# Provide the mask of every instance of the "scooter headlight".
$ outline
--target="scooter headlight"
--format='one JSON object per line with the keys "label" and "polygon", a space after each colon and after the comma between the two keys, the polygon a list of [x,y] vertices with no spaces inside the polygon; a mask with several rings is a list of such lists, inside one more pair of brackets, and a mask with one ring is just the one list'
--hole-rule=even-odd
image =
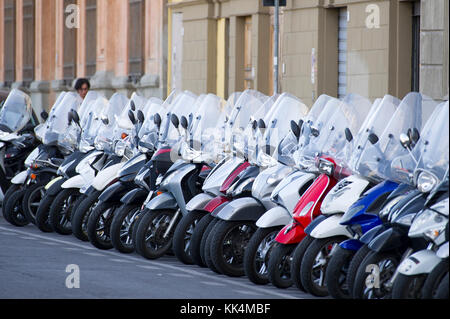
{"label": "scooter headlight", "polygon": [[417,179],[417,186],[418,190],[424,193],[427,193],[433,190],[436,185],[437,185],[438,181],[437,177],[429,172],[425,171],[422,171],[419,175]]}
{"label": "scooter headlight", "polygon": [[318,168],[321,173],[331,176],[333,174],[334,170],[334,164],[331,162],[325,159],[320,158],[319,161]]}
{"label": "scooter headlight", "polygon": [[[434,209],[426,209],[419,213],[413,221],[408,236],[411,237],[419,237],[424,236],[434,241],[438,238],[440,234],[444,231],[446,226],[448,222],[448,218],[435,211]],[[436,204],[433,208],[438,208]],[[448,201],[447,199],[447,205]],[[448,209],[448,204],[447,208]]]}
{"label": "scooter headlight", "polygon": [[292,172],[293,168],[289,167],[285,166],[287,167],[282,167],[284,168],[277,172],[276,172],[269,176],[268,180],[267,178],[267,183],[268,185],[272,185],[279,182]]}
{"label": "scooter headlight", "polygon": [[409,214],[408,214],[401,217],[397,220],[395,220],[395,223],[398,224],[405,226],[411,226],[413,220],[415,216],[415,214],[413,213]]}
{"label": "scooter headlight", "polygon": [[115,146],[115,151],[116,155],[120,156],[120,157],[124,156],[125,152],[126,144],[121,141],[118,141]]}

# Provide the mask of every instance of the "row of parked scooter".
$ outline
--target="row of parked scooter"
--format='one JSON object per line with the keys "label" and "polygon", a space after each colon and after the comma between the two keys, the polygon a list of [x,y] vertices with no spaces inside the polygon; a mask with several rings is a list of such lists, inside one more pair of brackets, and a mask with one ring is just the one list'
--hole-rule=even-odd
{"label": "row of parked scooter", "polygon": [[3,216],[11,225],[24,226],[32,222],[42,231],[74,236],[101,249],[116,249],[122,253],[138,253],[149,260],[173,253],[182,263],[197,265],[228,276],[244,276],[257,285],[271,284],[280,288],[295,287],[315,296],[331,296],[335,298],[448,298],[448,238],[449,102],[438,103],[419,93],[410,93],[401,100],[389,95],[372,102],[362,96],[350,94],[341,99],[321,95],[310,109],[298,98],[287,93],[268,96],[253,90],[233,93],[226,101],[213,94],[196,95],[188,91],[175,91],[164,101],[157,98],[145,99],[134,92],[130,99],[116,92],[109,100],[95,92],[89,92],[83,101],[73,92],[62,92],[48,114],[40,114],[45,121],[30,130],[31,109],[29,97],[21,91],[12,90],[0,113],[0,141],[2,166]]}

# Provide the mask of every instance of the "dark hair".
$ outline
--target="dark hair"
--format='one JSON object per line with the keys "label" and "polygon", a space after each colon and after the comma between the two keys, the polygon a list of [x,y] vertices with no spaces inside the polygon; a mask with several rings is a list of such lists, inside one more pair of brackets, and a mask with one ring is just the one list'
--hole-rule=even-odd
{"label": "dark hair", "polygon": [[88,79],[84,78],[78,78],[74,86],[75,90],[80,90],[83,84],[87,84],[88,89],[90,89],[90,83]]}

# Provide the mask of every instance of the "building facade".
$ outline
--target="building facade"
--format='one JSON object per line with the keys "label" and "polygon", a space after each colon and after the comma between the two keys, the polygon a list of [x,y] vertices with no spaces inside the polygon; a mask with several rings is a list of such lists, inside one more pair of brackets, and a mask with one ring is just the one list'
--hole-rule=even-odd
{"label": "building facade", "polygon": [[[59,91],[70,89],[76,77],[90,77],[92,89],[102,91],[108,96],[115,92],[131,93],[137,91],[144,95],[165,98],[172,89],[185,89],[198,93],[213,93],[226,98],[233,92],[251,88],[270,95],[274,90],[274,11],[272,7],[265,7],[262,0],[0,0],[0,86],[7,89],[17,87],[30,92],[33,102],[49,106]],[[449,37],[448,0],[286,0],[286,6],[280,9],[279,58],[279,92],[291,92],[310,106],[321,93],[341,97],[348,93],[356,93],[373,99],[389,94],[402,98],[409,91],[419,91],[437,100],[448,100]]]}

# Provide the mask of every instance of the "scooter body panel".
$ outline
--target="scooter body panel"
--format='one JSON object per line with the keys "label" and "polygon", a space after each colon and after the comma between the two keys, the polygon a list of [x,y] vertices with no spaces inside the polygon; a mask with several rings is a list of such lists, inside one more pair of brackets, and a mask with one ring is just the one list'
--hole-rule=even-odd
{"label": "scooter body panel", "polygon": [[430,273],[434,268],[434,267],[442,261],[442,259],[438,257],[434,251],[428,249],[424,249],[416,252],[411,255],[400,263],[398,267],[398,271],[402,274],[409,276],[424,274]]}
{"label": "scooter body panel", "polygon": [[200,193],[193,197],[186,205],[186,210],[188,211],[201,210],[205,210],[205,207],[214,197],[208,193]]}
{"label": "scooter body panel", "polygon": [[352,235],[345,226],[338,224],[343,214],[333,214],[324,220],[314,228],[311,232],[311,237],[318,238],[326,238],[336,236],[345,236],[351,239]]}
{"label": "scooter body panel", "polygon": [[436,254],[439,258],[444,259],[449,257],[449,242],[447,241],[446,243],[442,244],[436,252]]}
{"label": "scooter body panel", "polygon": [[24,184],[28,174],[28,170],[26,170],[19,173],[14,177],[11,179],[11,183],[14,184],[21,185],[19,184]]}
{"label": "scooter body panel", "polygon": [[222,220],[231,221],[257,221],[266,211],[265,207],[257,200],[252,197],[244,197],[233,200],[227,204],[215,217],[216,217]]}
{"label": "scooter body panel", "polygon": [[99,201],[103,202],[110,201],[117,201],[117,203],[124,194],[128,188],[126,183],[119,181],[117,181],[104,189],[99,197]]}
{"label": "scooter body panel", "polygon": [[149,209],[150,210],[156,210],[167,209],[176,210],[178,206],[176,200],[173,195],[167,192],[165,192],[153,198],[150,202],[146,204],[145,208]]}
{"label": "scooter body panel", "polygon": [[215,170],[210,173],[203,184],[202,189],[205,193],[212,194],[216,196],[220,195],[220,189],[225,180],[230,174],[230,172],[234,171],[237,167],[243,163],[243,160],[237,157],[233,157],[226,161],[219,167]]}
{"label": "scooter body panel", "polygon": [[329,215],[339,213],[345,213],[354,202],[358,200],[358,199],[369,184],[368,180],[358,175],[352,175],[339,181],[328,193],[325,197],[321,206],[321,213],[325,215]]}
{"label": "scooter body panel", "polygon": [[118,177],[118,172],[120,169],[124,164],[124,162],[120,163],[118,163],[108,167],[102,170],[97,174],[92,182],[92,188],[93,186],[96,190],[101,191],[115,179]]}
{"label": "scooter body panel", "polygon": [[56,183],[59,181],[60,181],[60,185],[59,186],[67,180],[65,178],[64,181],[62,176],[57,176],[59,177],[56,177],[50,181],[50,182],[45,185],[44,189],[47,191]]}
{"label": "scooter body panel", "polygon": [[339,244],[340,247],[347,250],[356,251],[360,249],[363,245],[364,244],[360,241],[356,239],[347,239]]}
{"label": "scooter body panel", "polygon": [[257,227],[262,228],[268,228],[276,226],[284,226],[290,223],[292,218],[292,217],[288,210],[285,208],[281,206],[276,206],[265,213],[257,220],[256,225]]}
{"label": "scooter body panel", "polygon": [[229,202],[229,199],[226,197],[222,196],[218,195],[220,196],[217,196],[212,199],[205,205],[204,210],[210,213],[211,213],[216,210],[216,208],[224,204],[225,203]]}
{"label": "scooter body panel", "polygon": [[85,179],[80,175],[75,175],[77,176],[74,176],[65,181],[61,186],[61,188],[66,189],[72,188],[76,188],[81,189],[86,183]]}
{"label": "scooter body panel", "polygon": [[145,200],[149,192],[141,188],[134,188],[126,193],[120,200],[120,202],[127,205],[131,204]]}

